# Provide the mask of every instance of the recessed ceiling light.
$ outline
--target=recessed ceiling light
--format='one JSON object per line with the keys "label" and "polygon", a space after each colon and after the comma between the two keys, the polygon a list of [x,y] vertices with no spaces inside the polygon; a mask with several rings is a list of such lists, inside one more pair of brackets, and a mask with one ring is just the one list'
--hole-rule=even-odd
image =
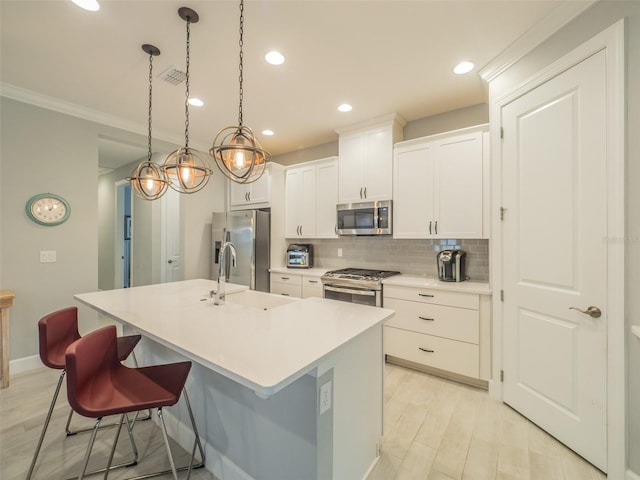
{"label": "recessed ceiling light", "polygon": [[275,51],[270,51],[272,52],[268,52],[265,56],[265,60],[270,64],[275,65],[281,65],[285,60],[284,56],[279,52]]}
{"label": "recessed ceiling light", "polygon": [[193,106],[200,107],[204,105],[204,103],[201,99],[193,97],[194,98],[189,98],[188,103]]}
{"label": "recessed ceiling light", "polygon": [[474,65],[472,62],[464,61],[456,65],[453,71],[457,74],[464,74],[469,72],[474,69]]}
{"label": "recessed ceiling light", "polygon": [[262,134],[266,136],[273,136],[274,134],[274,132],[272,130],[266,129],[262,131]]}
{"label": "recessed ceiling light", "polygon": [[348,104],[345,103],[338,106],[338,110],[341,112],[348,112],[352,110],[352,106]]}
{"label": "recessed ceiling light", "polygon": [[100,9],[100,5],[99,5],[97,0],[72,0],[74,4],[86,10],[91,11],[97,11]]}

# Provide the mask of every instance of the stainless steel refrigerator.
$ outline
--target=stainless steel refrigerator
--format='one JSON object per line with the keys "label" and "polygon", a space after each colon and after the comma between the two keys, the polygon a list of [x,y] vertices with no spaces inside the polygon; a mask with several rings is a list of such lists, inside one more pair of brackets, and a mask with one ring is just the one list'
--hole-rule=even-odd
{"label": "stainless steel refrigerator", "polygon": [[227,282],[248,286],[254,290],[269,292],[270,288],[269,274],[270,258],[270,212],[261,210],[244,210],[224,213],[213,213],[212,224],[212,267],[211,278],[217,281],[219,264],[218,260],[221,247],[227,241],[232,242],[236,248],[237,255],[235,268],[231,265],[231,254],[226,251],[224,269],[227,273],[225,277]]}

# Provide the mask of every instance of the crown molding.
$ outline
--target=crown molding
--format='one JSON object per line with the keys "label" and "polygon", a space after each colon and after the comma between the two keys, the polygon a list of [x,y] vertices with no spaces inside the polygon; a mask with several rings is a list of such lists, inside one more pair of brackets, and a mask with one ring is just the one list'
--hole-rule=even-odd
{"label": "crown molding", "polygon": [[567,1],[563,2],[544,18],[499,54],[479,71],[479,75],[487,82],[490,82],[539,45],[599,0],[585,0],[583,1]]}
{"label": "crown molding", "polygon": [[[137,123],[112,115],[96,110],[90,109],[86,107],[42,94],[10,84],[4,82],[0,82],[0,96],[49,110],[79,118],[111,127],[142,135],[146,137],[148,134],[148,128],[146,124]],[[163,132],[157,132],[152,136],[156,139],[177,145],[181,145],[184,141],[184,139]]]}

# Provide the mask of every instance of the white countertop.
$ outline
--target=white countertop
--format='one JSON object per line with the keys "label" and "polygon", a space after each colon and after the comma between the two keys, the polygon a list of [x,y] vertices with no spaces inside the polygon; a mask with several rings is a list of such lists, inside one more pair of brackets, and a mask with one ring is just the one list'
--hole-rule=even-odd
{"label": "white countertop", "polygon": [[[393,310],[377,308],[318,298],[299,299],[267,310],[231,303],[234,292],[241,292],[248,287],[226,284],[227,301],[225,305],[215,306],[208,293],[218,287],[216,281],[199,279],[179,282],[81,294],[73,296],[79,301],[115,320],[132,327],[142,334],[243,385],[266,397],[275,393],[310,371],[332,352],[367,330],[379,324],[394,314]],[[282,298],[255,291],[259,295]]]}
{"label": "white countertop", "polygon": [[420,277],[401,274],[383,279],[383,285],[391,285],[412,287],[436,289],[455,292],[470,293],[474,293],[484,295],[489,295],[492,293],[488,283],[468,281],[460,282],[445,282],[433,277]]}
{"label": "white countertop", "polygon": [[315,276],[320,277],[326,273],[330,269],[316,268],[307,268],[309,269],[301,268],[275,267],[270,269],[270,272],[275,273],[279,273],[298,274],[304,276]]}

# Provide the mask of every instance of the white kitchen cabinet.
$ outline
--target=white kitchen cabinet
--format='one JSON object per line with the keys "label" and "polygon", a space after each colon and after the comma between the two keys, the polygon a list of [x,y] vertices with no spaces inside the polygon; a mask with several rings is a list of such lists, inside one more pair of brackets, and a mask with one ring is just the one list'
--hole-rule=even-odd
{"label": "white kitchen cabinet", "polygon": [[402,129],[406,123],[402,118],[396,115],[392,115],[378,121],[362,124],[338,131],[339,135],[339,180],[338,199],[339,203],[350,203],[391,199],[393,190],[392,176],[393,170],[393,145],[402,139]]}
{"label": "white kitchen cabinet", "polygon": [[241,184],[228,180],[229,190],[229,204],[231,210],[238,210],[250,208],[261,208],[270,206],[271,198],[271,174],[274,167],[272,163],[268,163],[262,176],[257,181],[247,184]]}
{"label": "white kitchen cabinet", "polygon": [[314,238],[316,231],[316,169],[314,165],[304,165],[296,168],[287,169],[285,177],[285,236],[288,238]]}
{"label": "white kitchen cabinet", "polygon": [[323,298],[323,288],[320,276],[303,276],[302,281],[302,298],[308,298],[312,297]]}
{"label": "white kitchen cabinet", "polygon": [[488,204],[488,133],[484,132],[485,126],[480,126],[413,140],[396,144],[394,151],[394,238],[486,238],[489,230],[484,221]]}
{"label": "white kitchen cabinet", "polygon": [[384,285],[384,307],[395,310],[396,315],[385,323],[384,330],[385,353],[390,361],[409,362],[410,366],[418,366],[427,369],[438,369],[433,373],[448,374],[459,380],[468,377],[466,381],[473,384],[485,386],[490,374],[489,365],[488,331],[490,322],[489,315],[489,296],[476,293],[443,291],[438,289],[392,285]]}
{"label": "white kitchen cabinet", "polygon": [[287,168],[286,174],[285,197],[285,238],[336,238],[336,212],[338,181],[337,164],[337,157],[327,158]]}
{"label": "white kitchen cabinet", "polygon": [[280,273],[271,273],[270,278],[270,293],[299,298],[302,298],[302,276],[298,274]]}

